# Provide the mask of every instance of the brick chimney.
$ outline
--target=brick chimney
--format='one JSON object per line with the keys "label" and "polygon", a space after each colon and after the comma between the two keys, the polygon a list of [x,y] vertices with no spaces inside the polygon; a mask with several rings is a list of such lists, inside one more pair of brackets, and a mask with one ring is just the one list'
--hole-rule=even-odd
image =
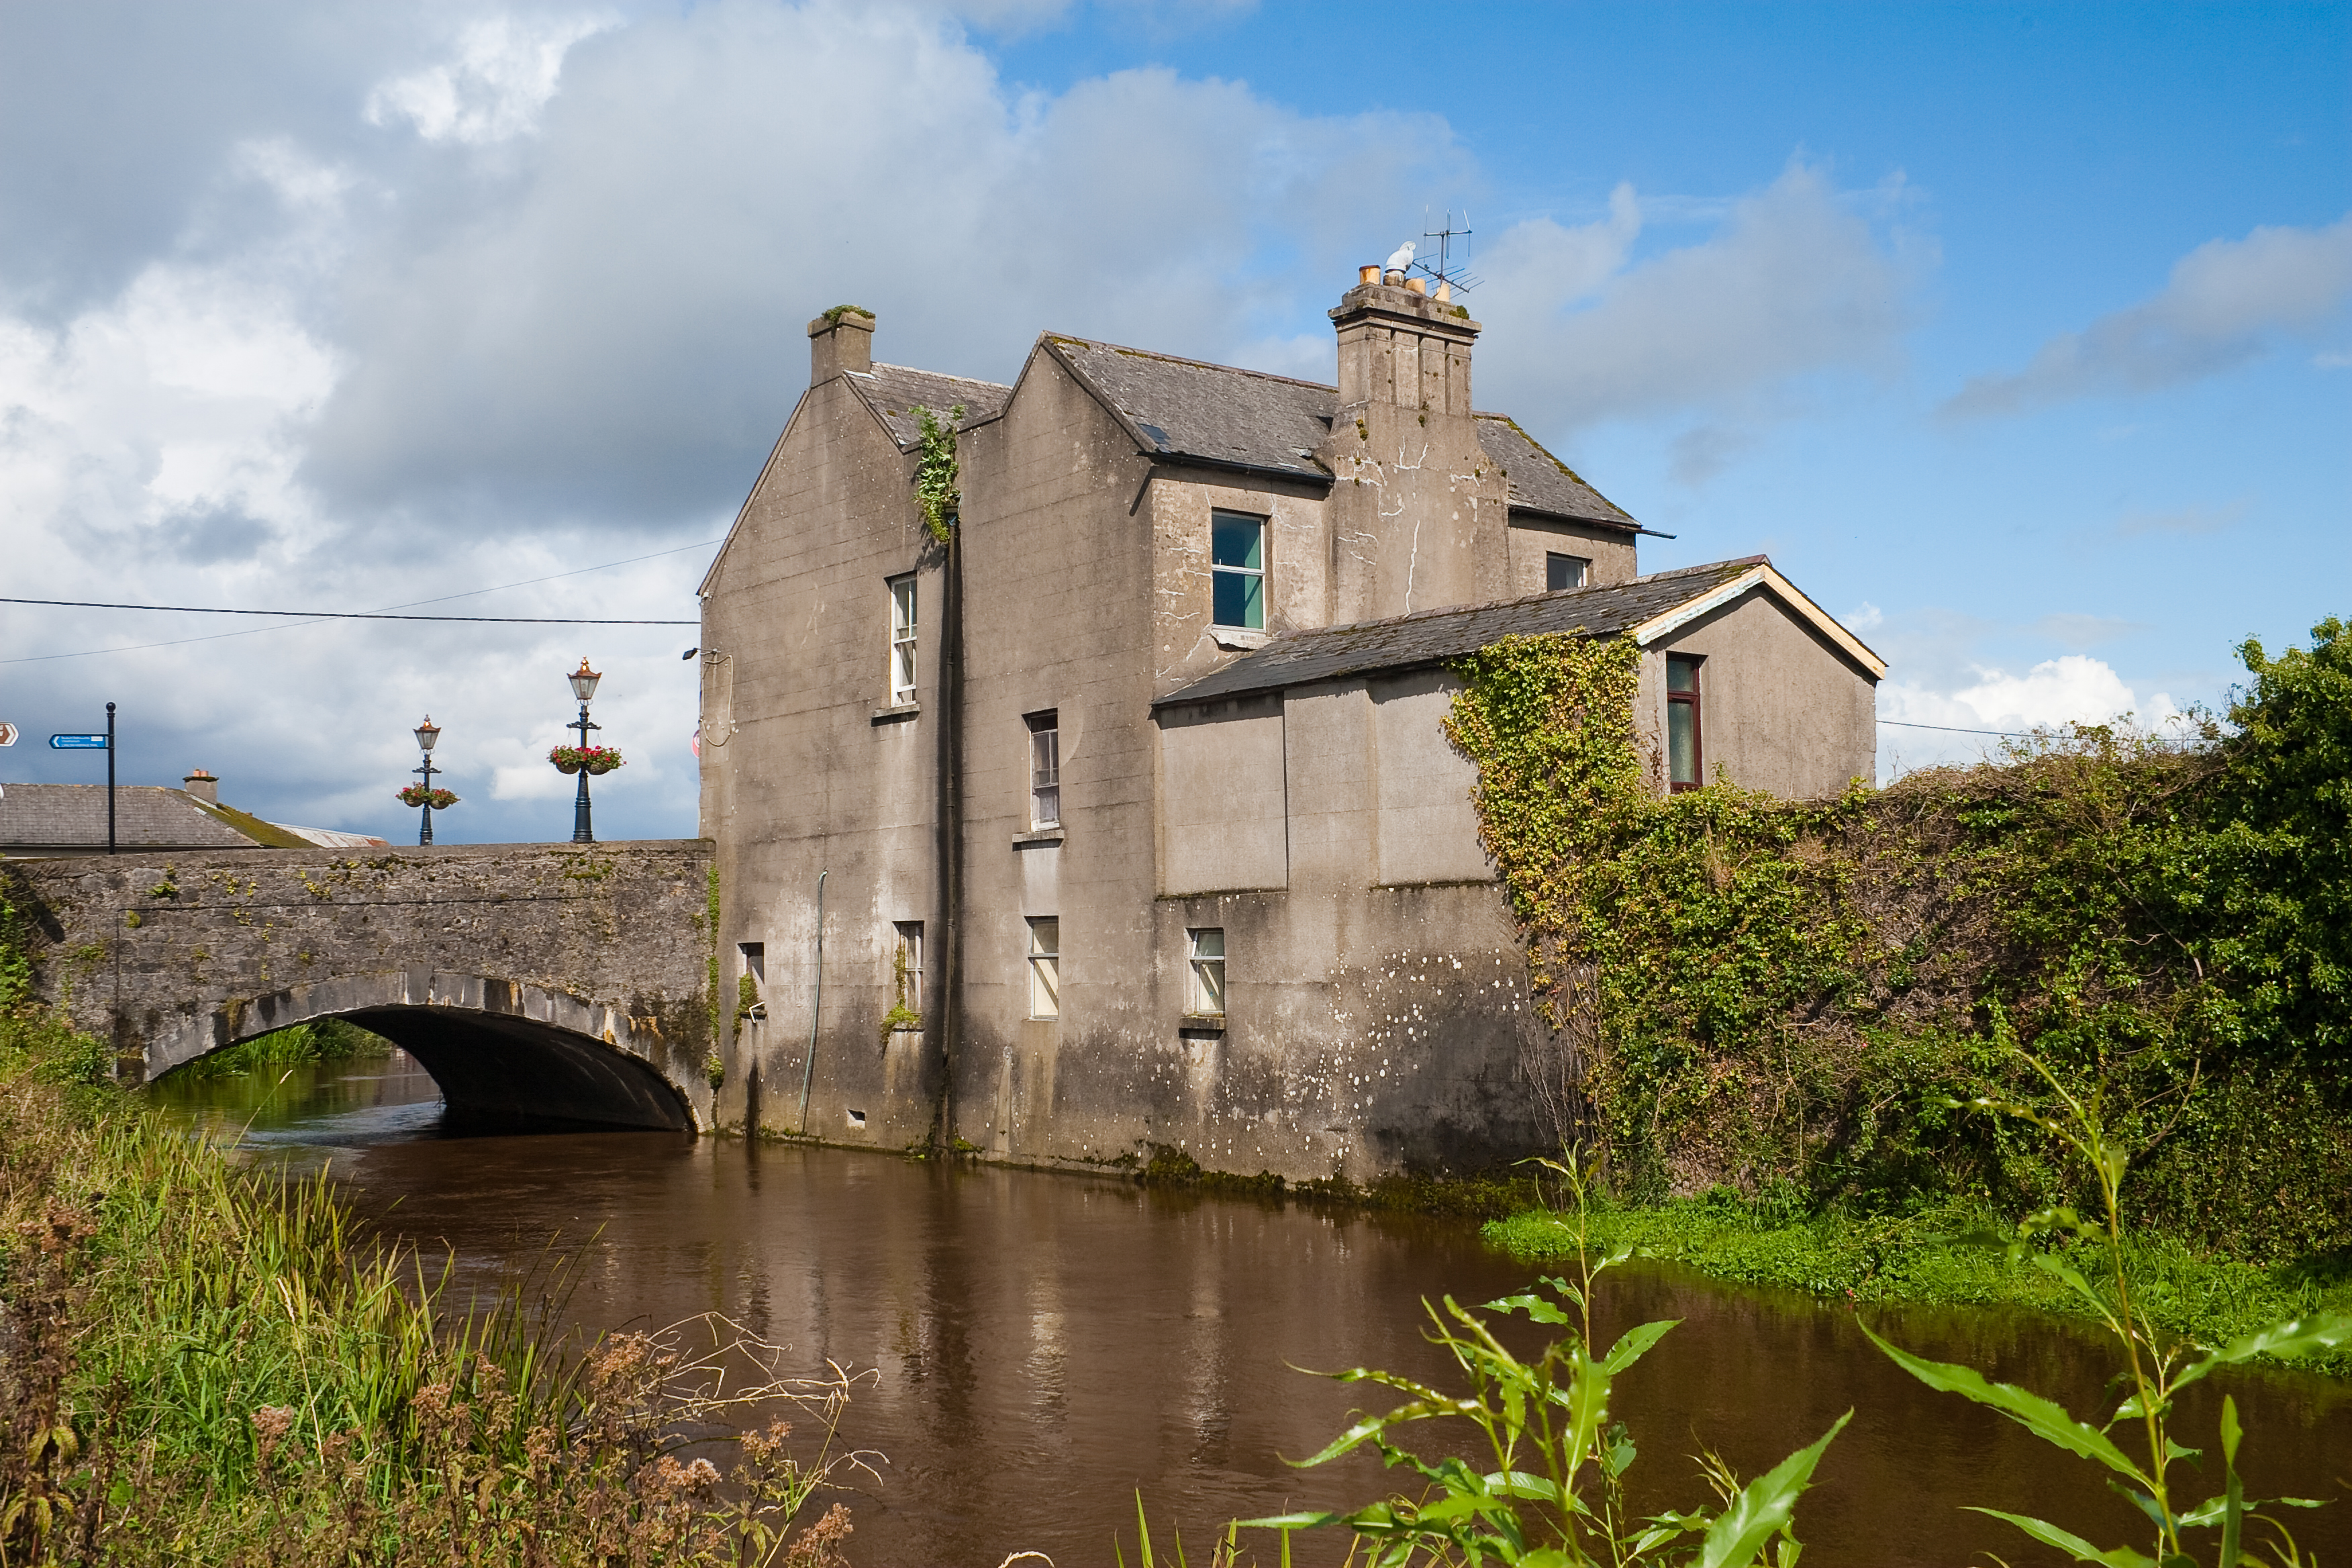
{"label": "brick chimney", "polygon": [[821,384],[845,372],[865,372],[872,367],[872,340],[877,321],[873,314],[856,306],[836,306],[808,324],[812,358],[811,386]]}
{"label": "brick chimney", "polygon": [[1459,305],[1390,281],[1369,267],[1329,314],[1337,331],[1339,407],[1323,456],[1336,478],[1330,506],[1336,542],[1331,614],[1337,623],[1505,598],[1508,593],[1506,480],[1479,444],[1471,403],[1471,350],[1482,329]]}
{"label": "brick chimney", "polygon": [[184,791],[195,799],[207,805],[218,805],[217,779],[199,767],[184,777]]}

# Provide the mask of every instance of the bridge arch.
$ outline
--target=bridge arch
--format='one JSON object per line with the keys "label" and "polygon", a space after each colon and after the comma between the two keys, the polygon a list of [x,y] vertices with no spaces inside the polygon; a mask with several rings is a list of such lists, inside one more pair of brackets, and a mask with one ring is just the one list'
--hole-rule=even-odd
{"label": "bridge arch", "polygon": [[465,1120],[556,1121],[614,1127],[694,1131],[702,1119],[677,1080],[677,1043],[664,1039],[659,1019],[524,982],[471,973],[403,970],[361,973],[311,980],[251,998],[196,1004],[154,1020],[147,1032],[146,1072],[151,1079],[212,1052],[290,1026],[330,1017],[344,1018],[399,1044],[435,1079],[453,1115]]}

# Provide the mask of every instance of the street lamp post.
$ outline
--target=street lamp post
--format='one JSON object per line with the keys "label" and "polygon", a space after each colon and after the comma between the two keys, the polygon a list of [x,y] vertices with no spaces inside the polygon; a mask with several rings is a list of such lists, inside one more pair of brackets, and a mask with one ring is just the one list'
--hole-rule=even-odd
{"label": "street lamp post", "polygon": [[411,772],[422,774],[425,798],[423,803],[419,841],[420,847],[433,844],[431,793],[433,789],[432,779],[436,772],[432,753],[440,731],[427,716],[414,732],[422,754],[422,766]]}
{"label": "street lamp post", "polygon": [[[580,749],[584,752],[590,747],[589,731],[602,729],[589,719],[589,705],[602,676],[591,668],[584,656],[578,669],[568,678],[572,690],[580,704],[579,718],[567,727],[576,729],[580,734]],[[579,781],[575,801],[575,820],[572,841],[576,843],[593,843],[589,770],[584,764],[579,771]]]}

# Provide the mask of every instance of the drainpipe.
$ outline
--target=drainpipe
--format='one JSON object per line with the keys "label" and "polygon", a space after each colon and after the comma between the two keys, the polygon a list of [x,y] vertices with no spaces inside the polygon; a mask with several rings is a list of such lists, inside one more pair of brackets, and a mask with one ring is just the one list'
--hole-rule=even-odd
{"label": "drainpipe", "polygon": [[807,1115],[813,1078],[814,1057],[817,1042],[822,997],[823,921],[824,886],[829,871],[821,870],[816,898],[815,969],[809,1041],[804,1057],[803,1084],[800,1105],[798,1133],[805,1137]]}
{"label": "drainpipe", "polygon": [[944,961],[939,984],[938,1042],[940,1079],[934,1147],[941,1155],[952,1151],[955,1140],[956,1043],[960,1027],[962,930],[961,901],[962,730],[962,561],[961,516],[949,532],[944,572],[938,770],[938,828],[940,915],[945,927]]}

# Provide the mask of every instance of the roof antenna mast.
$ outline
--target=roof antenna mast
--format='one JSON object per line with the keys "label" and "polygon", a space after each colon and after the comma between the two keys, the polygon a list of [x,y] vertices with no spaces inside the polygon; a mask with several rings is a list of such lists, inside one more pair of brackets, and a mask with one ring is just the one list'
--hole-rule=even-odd
{"label": "roof antenna mast", "polygon": [[[1450,207],[1445,213],[1441,229],[1434,231],[1424,230],[1422,238],[1437,240],[1437,258],[1434,265],[1417,258],[1411,265],[1411,269],[1421,272],[1433,279],[1446,292],[1440,297],[1450,297],[1451,292],[1466,291],[1478,286],[1483,279],[1467,270],[1470,252],[1469,237],[1473,232],[1465,208],[1461,229],[1454,228]],[[1452,243],[1455,238],[1463,241],[1463,257],[1458,268],[1451,255]]]}

